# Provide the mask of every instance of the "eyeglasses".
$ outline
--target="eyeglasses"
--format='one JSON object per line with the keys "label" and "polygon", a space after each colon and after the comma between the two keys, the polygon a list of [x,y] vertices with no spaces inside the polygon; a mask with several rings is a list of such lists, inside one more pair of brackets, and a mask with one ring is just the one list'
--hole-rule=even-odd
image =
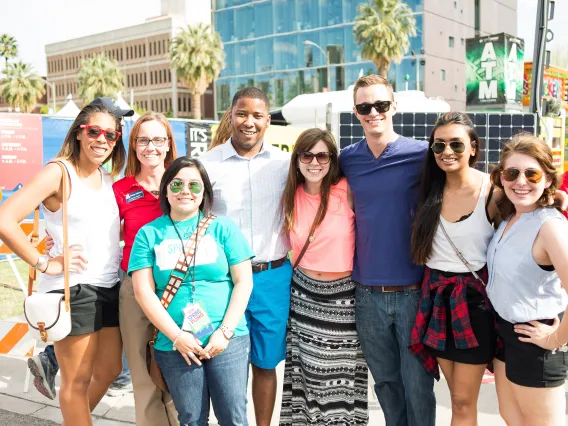
{"label": "eyeglasses", "polygon": [[502,170],[501,174],[504,180],[508,182],[512,182],[516,181],[521,173],[522,171],[527,181],[535,184],[541,181],[543,176],[543,172],[537,169],[529,168],[525,169],[524,171],[514,167],[513,167]]}
{"label": "eyeglasses", "polygon": [[[169,185],[170,190],[173,194],[177,194],[181,192],[185,186],[185,182],[178,180],[172,180]],[[203,189],[203,185],[201,182],[193,181],[186,184],[191,192],[196,195],[201,193]]]}
{"label": "eyeglasses", "polygon": [[298,155],[300,162],[304,163],[305,164],[310,164],[313,160],[314,156],[315,157],[318,163],[321,164],[326,164],[330,162],[330,159],[332,154],[328,152],[320,152],[316,154],[315,154],[311,152],[300,152]]}
{"label": "eyeglasses", "polygon": [[113,130],[104,130],[97,126],[85,125],[84,124],[79,127],[86,129],[86,133],[89,138],[96,139],[102,134],[103,134],[107,142],[112,143],[116,142],[120,138],[121,132]]}
{"label": "eyeglasses", "polygon": [[377,101],[373,103],[363,103],[355,105],[357,112],[362,115],[369,115],[373,107],[379,113],[384,113],[390,110],[392,102],[390,101]]}
{"label": "eyeglasses", "polygon": [[443,153],[446,148],[448,144],[453,152],[457,154],[462,154],[465,150],[465,143],[460,141],[453,141],[448,143],[444,142],[436,142],[432,143],[431,147],[432,151],[436,154],[440,154]]}
{"label": "eyeglasses", "polygon": [[136,137],[135,140],[137,145],[141,147],[147,147],[151,141],[155,147],[160,147],[164,145],[168,139],[167,137],[154,137],[150,139],[151,138],[145,137]]}

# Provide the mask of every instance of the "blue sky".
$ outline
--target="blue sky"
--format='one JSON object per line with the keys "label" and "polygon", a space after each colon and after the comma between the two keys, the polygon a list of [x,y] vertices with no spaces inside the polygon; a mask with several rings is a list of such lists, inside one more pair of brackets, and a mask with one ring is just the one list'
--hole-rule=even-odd
{"label": "blue sky", "polygon": [[[45,44],[51,43],[111,30],[141,23],[147,18],[160,15],[160,0],[98,0],[94,2],[71,0],[2,0],[0,19],[0,33],[12,34],[18,40],[21,59],[32,64],[41,75],[46,75]],[[518,0],[518,36],[525,39],[526,47],[525,60],[532,61],[533,45],[537,0]],[[556,18],[549,24],[555,35],[555,40],[549,44],[549,48],[568,44],[568,0],[556,0]]]}

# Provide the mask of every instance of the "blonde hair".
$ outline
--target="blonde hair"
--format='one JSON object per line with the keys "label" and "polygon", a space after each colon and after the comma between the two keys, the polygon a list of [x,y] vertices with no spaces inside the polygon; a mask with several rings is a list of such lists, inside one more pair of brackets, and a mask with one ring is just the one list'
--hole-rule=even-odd
{"label": "blonde hair", "polygon": [[225,143],[231,136],[232,131],[231,130],[231,108],[229,108],[224,114],[221,119],[218,125],[217,129],[209,147],[208,150],[210,150],[217,146]]}
{"label": "blonde hair", "polygon": [[353,96],[354,104],[356,103],[356,94],[359,88],[372,86],[375,85],[381,85],[385,86],[388,91],[390,95],[391,100],[394,101],[394,91],[392,86],[387,79],[379,75],[370,75],[368,76],[363,76],[359,78],[356,82],[354,86],[353,92]]}

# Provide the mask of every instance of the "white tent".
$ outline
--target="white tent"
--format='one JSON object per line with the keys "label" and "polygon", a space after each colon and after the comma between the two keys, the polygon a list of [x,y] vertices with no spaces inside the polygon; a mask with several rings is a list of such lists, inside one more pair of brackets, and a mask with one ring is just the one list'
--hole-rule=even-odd
{"label": "white tent", "polygon": [[73,102],[71,93],[67,97],[68,102],[65,106],[55,113],[55,116],[60,117],[64,117],[75,118],[79,114],[80,110],[74,102]]}
{"label": "white tent", "polygon": [[[282,114],[287,122],[294,126],[305,126],[310,127],[316,125],[320,126],[325,125],[327,105],[332,103],[332,114],[334,115],[340,112],[352,111],[353,103],[353,85],[346,90],[299,95],[282,107]],[[424,92],[418,91],[404,91],[395,93],[395,99],[397,103],[397,112],[446,112],[450,111],[450,105],[441,98],[426,98]]]}
{"label": "white tent", "polygon": [[[129,110],[133,108],[126,102],[122,96],[122,93],[119,91],[116,98],[115,103],[122,109]],[[128,119],[134,121],[136,121],[140,116],[138,113],[134,112],[134,115],[129,117],[124,117],[124,119]]]}

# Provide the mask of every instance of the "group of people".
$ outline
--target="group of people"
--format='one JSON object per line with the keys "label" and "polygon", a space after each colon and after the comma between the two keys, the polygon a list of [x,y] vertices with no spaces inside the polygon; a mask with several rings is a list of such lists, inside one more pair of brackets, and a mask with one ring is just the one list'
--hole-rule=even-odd
{"label": "group of people", "polygon": [[[566,194],[560,191],[549,146],[530,134],[515,135],[503,150],[501,161],[489,176],[475,169],[481,143],[467,114],[452,112],[440,116],[427,143],[395,134],[392,119],[397,110],[392,88],[386,79],[375,75],[359,78],[354,87],[354,113],[361,122],[366,138],[340,152],[331,132],[315,128],[301,133],[290,155],[263,141],[270,119],[268,97],[258,88],[239,89],[223,119],[215,146],[198,159],[177,156],[173,134],[163,114],[144,113],[130,131],[127,157],[122,140],[121,117],[129,113],[103,97],[84,107],[71,127],[57,159],[64,163],[72,185],[68,212],[71,276],[72,333],[54,344],[61,374],[60,403],[65,425],[91,425],[90,414],[120,371],[123,346],[132,375],[137,425],[207,425],[210,402],[221,425],[245,425],[249,364],[252,368],[252,398],[257,426],[270,425],[277,393],[276,365],[285,360],[280,425],[368,425],[368,369],[388,426],[435,426],[436,403],[433,385],[441,367],[452,397],[452,426],[477,425],[477,400],[485,367],[493,366],[501,415],[509,425],[563,425],[568,325],[562,318],[568,304],[568,225],[553,203],[567,204]],[[51,163],[0,207],[0,239],[26,262],[41,272],[38,292],[62,292],[61,168]],[[52,245],[48,256],[40,256],[17,225],[41,202]],[[161,389],[147,372],[147,345],[150,340],[168,391]],[[35,384],[45,394],[55,395],[53,370],[37,368]],[[127,161],[124,177],[113,183]],[[119,240],[125,242],[119,266]],[[110,172],[101,166],[111,160]]]}

